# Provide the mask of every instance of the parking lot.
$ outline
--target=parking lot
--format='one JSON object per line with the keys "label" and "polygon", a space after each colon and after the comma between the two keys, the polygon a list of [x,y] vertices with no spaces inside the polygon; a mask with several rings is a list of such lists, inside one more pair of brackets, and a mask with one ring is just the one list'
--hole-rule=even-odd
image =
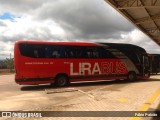
{"label": "parking lot", "polygon": [[[108,81],[89,83],[73,83],[69,86],[64,88],[57,88],[49,85],[29,86],[25,86],[19,85],[14,82],[14,75],[0,75],[0,89],[1,93],[0,104],[0,111],[160,111],[160,75],[153,75],[150,79],[142,80],[138,80],[134,82],[122,81],[123,80]],[[90,117],[90,119],[106,119],[102,117],[100,118],[94,118]],[[124,119],[135,119],[132,117],[125,117]],[[54,119],[62,119],[61,117],[57,117]],[[121,119],[123,118],[117,117],[113,119]],[[142,119],[153,119],[148,117]],[[72,118],[67,118],[63,117],[63,119],[70,119]],[[106,118],[110,119],[114,118],[108,117]],[[48,119],[52,119],[49,116]],[[75,119],[74,117],[73,115],[73,119]],[[84,119],[86,118],[81,118]]]}

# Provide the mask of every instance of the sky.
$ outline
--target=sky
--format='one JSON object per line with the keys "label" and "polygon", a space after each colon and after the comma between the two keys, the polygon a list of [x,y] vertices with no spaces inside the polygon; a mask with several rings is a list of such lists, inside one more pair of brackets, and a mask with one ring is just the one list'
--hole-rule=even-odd
{"label": "sky", "polygon": [[127,20],[103,0],[15,0],[17,1],[11,0],[1,0],[0,9],[0,59],[10,58],[10,53],[13,58],[14,45],[15,41],[20,40],[30,40],[53,41],[84,41],[89,42],[124,43],[128,43],[137,45],[145,48],[148,53],[160,53],[160,47],[147,36],[139,30],[131,23]]}

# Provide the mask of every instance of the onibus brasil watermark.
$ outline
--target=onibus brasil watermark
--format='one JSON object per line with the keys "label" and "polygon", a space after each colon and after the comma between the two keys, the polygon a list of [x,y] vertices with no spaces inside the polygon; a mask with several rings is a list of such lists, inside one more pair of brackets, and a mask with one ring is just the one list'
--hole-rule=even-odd
{"label": "onibus brasil watermark", "polygon": [[32,117],[37,118],[42,117],[42,113],[38,112],[1,112],[1,117],[11,117],[24,118]]}

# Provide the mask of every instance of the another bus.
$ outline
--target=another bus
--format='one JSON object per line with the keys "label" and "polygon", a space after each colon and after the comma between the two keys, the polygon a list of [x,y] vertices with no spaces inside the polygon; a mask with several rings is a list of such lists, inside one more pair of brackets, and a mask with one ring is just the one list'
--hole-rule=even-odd
{"label": "another bus", "polygon": [[151,74],[158,74],[160,71],[160,54],[150,54],[150,62]]}
{"label": "another bus", "polygon": [[147,71],[148,63],[148,59],[147,54],[144,49],[137,46],[129,45],[139,49],[141,51],[134,52],[130,51],[130,55],[134,54],[138,57],[138,61],[131,59],[125,51],[117,48],[112,45],[101,43],[97,43],[75,42],[53,42],[31,41],[16,41],[14,48],[14,52],[15,72],[16,70],[15,79],[16,83],[26,85],[48,84],[48,83],[52,84],[56,84],[58,86],[67,86],[70,82],[87,81],[105,80],[122,79],[127,79],[131,81],[137,78],[149,78],[149,72]]}

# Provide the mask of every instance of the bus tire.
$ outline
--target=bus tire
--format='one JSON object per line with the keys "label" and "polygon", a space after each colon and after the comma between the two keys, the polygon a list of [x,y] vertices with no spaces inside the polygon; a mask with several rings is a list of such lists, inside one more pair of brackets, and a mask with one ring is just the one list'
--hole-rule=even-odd
{"label": "bus tire", "polygon": [[128,80],[130,81],[134,81],[138,78],[137,77],[135,72],[129,72],[128,75]]}
{"label": "bus tire", "polygon": [[55,80],[55,85],[59,87],[63,87],[68,85],[69,84],[69,80],[67,76],[65,75],[58,75]]}

